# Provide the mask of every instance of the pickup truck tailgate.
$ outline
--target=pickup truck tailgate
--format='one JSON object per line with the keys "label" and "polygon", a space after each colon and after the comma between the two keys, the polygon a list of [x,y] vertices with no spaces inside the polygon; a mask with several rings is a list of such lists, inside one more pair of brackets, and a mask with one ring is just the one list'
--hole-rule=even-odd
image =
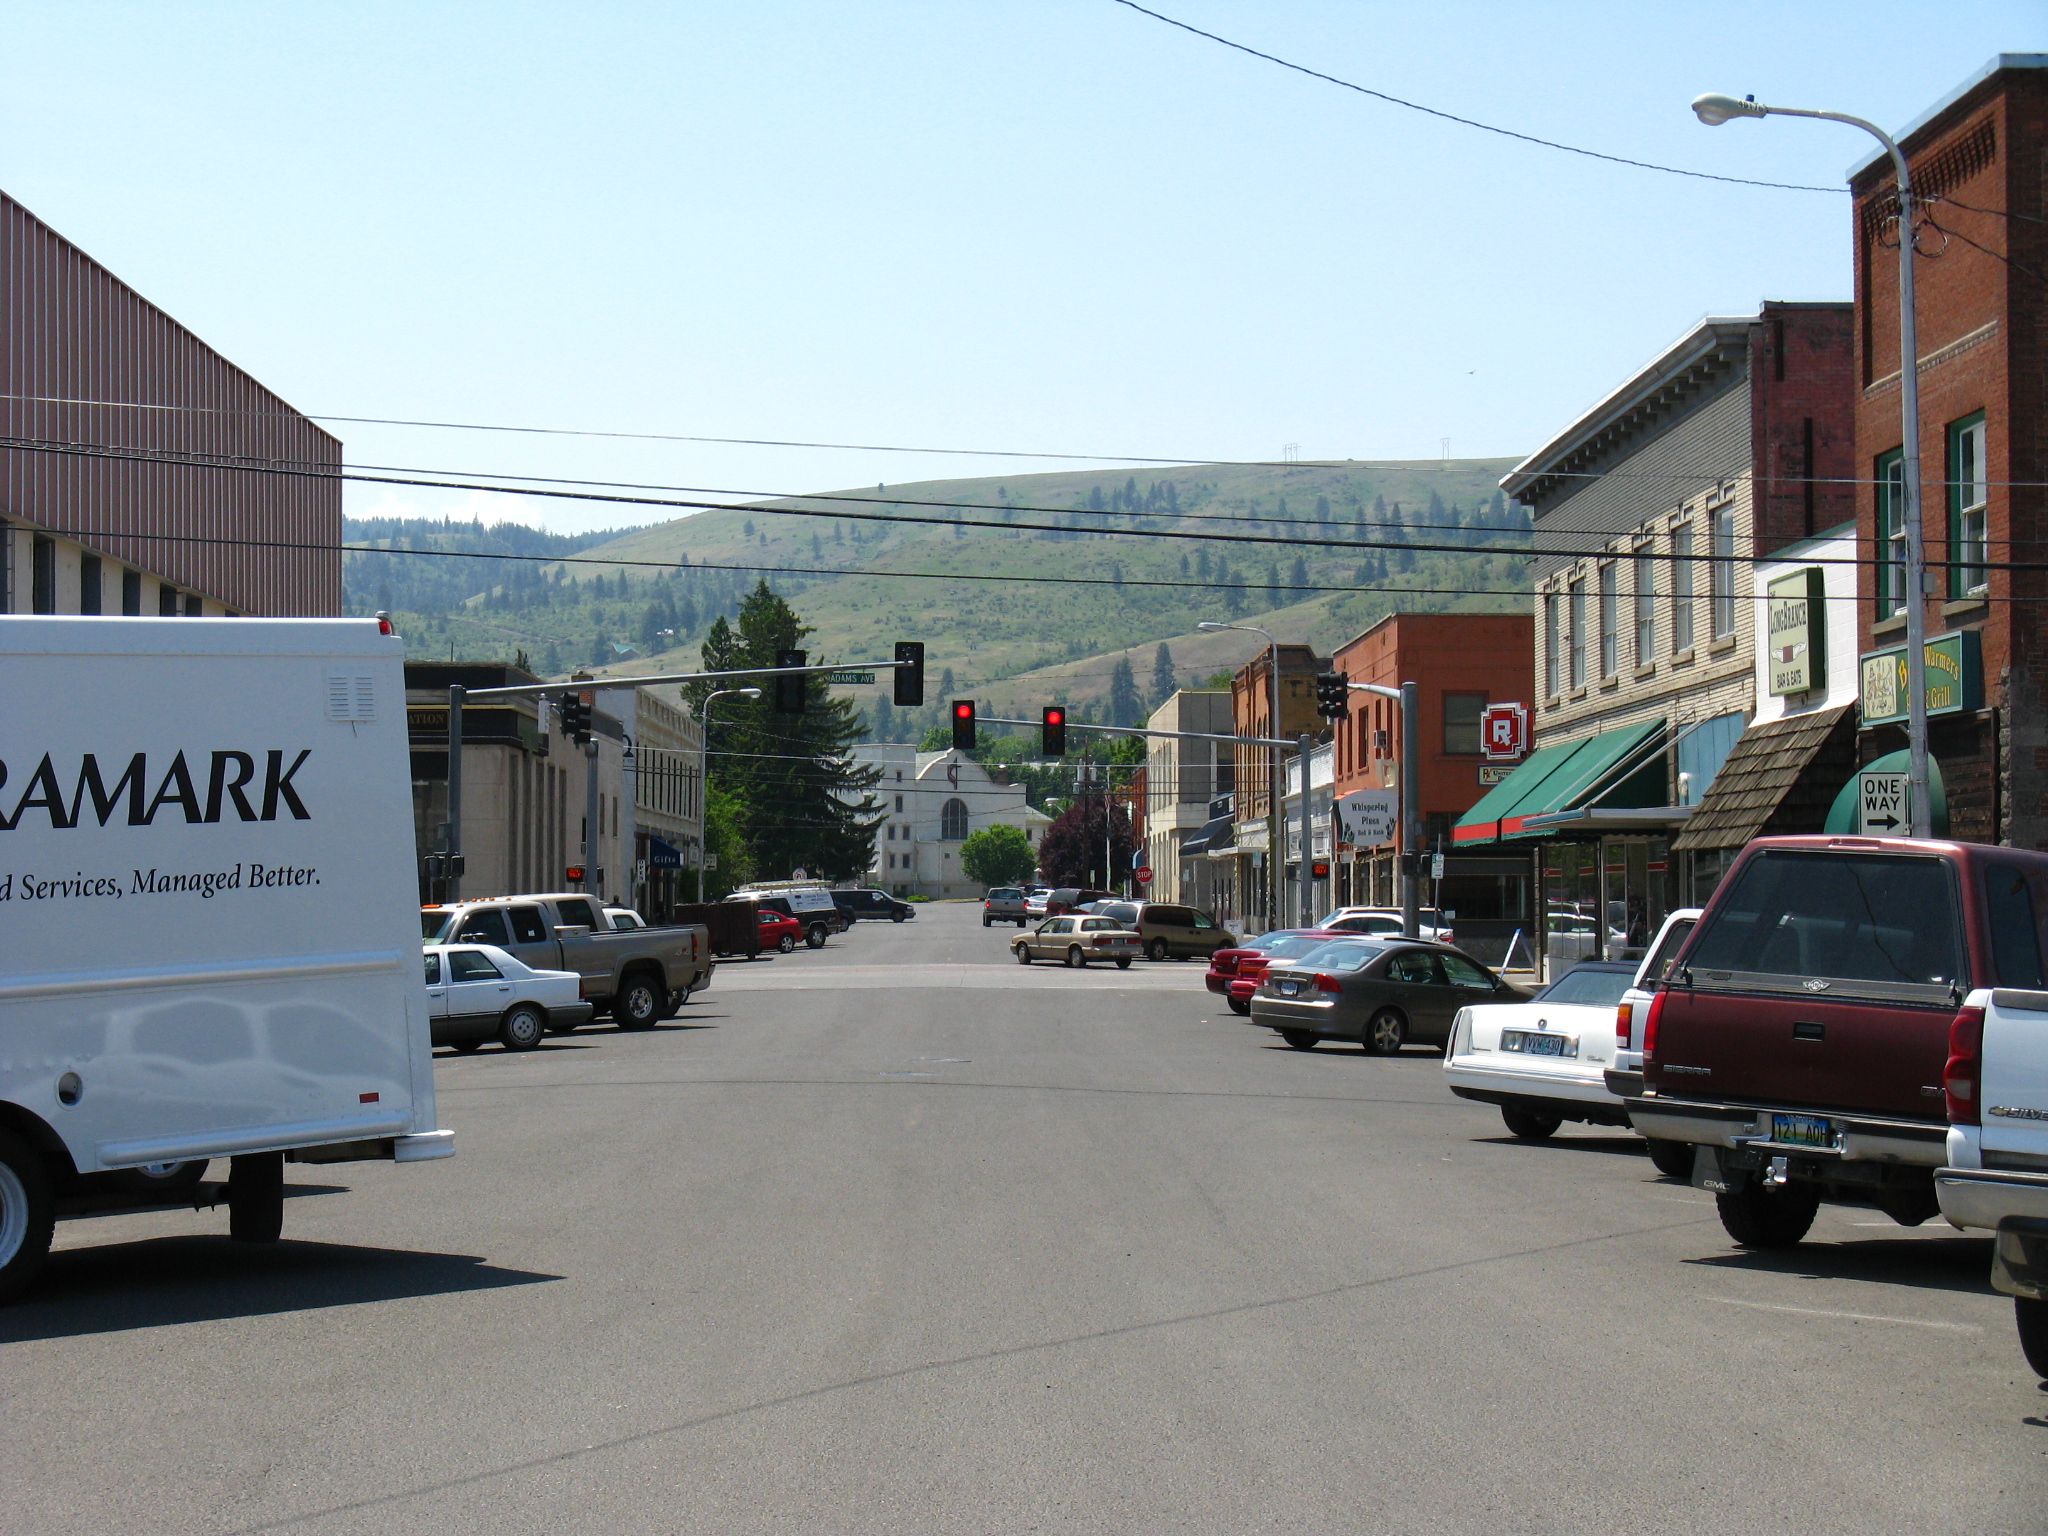
{"label": "pickup truck tailgate", "polygon": [[1646,1080],[1660,1096],[1777,1104],[1912,1118],[1940,1118],[1942,1108],[1941,1086],[1953,1006],[1871,999],[1825,998],[1801,991],[1721,991],[1672,985],[1661,999],[1654,1059],[1645,1061]]}
{"label": "pickup truck tailgate", "polygon": [[1981,1052],[1981,1142],[1986,1166],[2021,1166],[2048,1171],[2048,991],[1995,989],[1984,1016]]}

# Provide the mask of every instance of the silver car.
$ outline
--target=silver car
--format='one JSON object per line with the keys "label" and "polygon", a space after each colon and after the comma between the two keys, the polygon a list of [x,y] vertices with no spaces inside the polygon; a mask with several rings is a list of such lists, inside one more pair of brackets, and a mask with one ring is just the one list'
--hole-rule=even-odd
{"label": "silver car", "polygon": [[1373,1054],[1395,1054],[1407,1043],[1446,1046],[1458,1010],[1468,1005],[1524,1001],[1529,996],[1455,948],[1438,943],[1400,939],[1343,939],[1273,963],[1252,996],[1250,1023],[1275,1030],[1292,1049],[1309,1050],[1325,1039],[1357,1041]]}

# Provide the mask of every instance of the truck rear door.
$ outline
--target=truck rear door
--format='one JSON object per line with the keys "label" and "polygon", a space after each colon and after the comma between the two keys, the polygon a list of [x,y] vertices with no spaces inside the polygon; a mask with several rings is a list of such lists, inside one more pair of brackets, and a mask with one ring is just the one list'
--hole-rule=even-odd
{"label": "truck rear door", "polygon": [[557,926],[584,926],[589,932],[581,936],[557,936],[561,953],[560,968],[577,972],[592,983],[591,995],[609,996],[614,980],[614,955],[600,936],[608,930],[593,902],[586,898],[562,898],[553,903]]}
{"label": "truck rear door", "polygon": [[1986,928],[1997,976],[1983,1022],[1979,1092],[1982,1155],[1986,1166],[2048,1170],[2048,973],[2044,973],[2041,919],[2048,914],[2048,896],[2034,872],[2014,864],[1988,861],[1983,870]]}
{"label": "truck rear door", "polygon": [[1937,855],[1767,849],[1744,862],[1717,900],[1666,989],[1654,1060],[1645,1064],[1660,1095],[1795,1105],[1913,1118],[1937,1116],[1949,1024],[1969,983],[1956,867]]}
{"label": "truck rear door", "polygon": [[503,946],[525,964],[537,969],[563,969],[561,945],[554,935],[545,910],[536,904],[514,904],[506,909],[506,919],[511,932],[510,942]]}

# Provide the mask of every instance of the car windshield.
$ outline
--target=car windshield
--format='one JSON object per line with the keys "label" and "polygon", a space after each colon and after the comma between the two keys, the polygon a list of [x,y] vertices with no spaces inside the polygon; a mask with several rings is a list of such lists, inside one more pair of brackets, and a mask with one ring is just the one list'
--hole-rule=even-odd
{"label": "car windshield", "polygon": [[1325,934],[1290,934],[1257,941],[1256,946],[1271,958],[1284,958],[1301,955],[1309,951],[1328,946],[1333,942]]}
{"label": "car windshield", "polygon": [[1593,1006],[1616,1006],[1632,981],[1632,971],[1600,969],[1581,966],[1569,972],[1545,989],[1540,995],[1544,1002]]}
{"label": "car windshield", "polygon": [[1385,946],[1349,940],[1323,940],[1318,945],[1292,957],[1300,968],[1337,973],[1351,973],[1361,970],[1386,952]]}
{"label": "car windshield", "polygon": [[443,930],[448,924],[451,914],[443,910],[427,909],[421,913],[423,939],[429,942],[438,941]]}

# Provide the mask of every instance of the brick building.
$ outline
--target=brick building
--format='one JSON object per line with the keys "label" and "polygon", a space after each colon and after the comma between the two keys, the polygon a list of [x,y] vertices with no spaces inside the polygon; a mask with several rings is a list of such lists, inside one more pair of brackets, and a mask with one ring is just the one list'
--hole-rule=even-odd
{"label": "brick building", "polygon": [[[1281,749],[1238,747],[1235,766],[1234,839],[1229,854],[1228,886],[1235,895],[1237,920],[1248,934],[1279,924],[1280,916],[1273,912],[1271,852],[1273,803],[1269,787],[1277,756],[1283,772],[1295,754]],[[1322,735],[1327,725],[1316,712],[1314,678],[1330,666],[1307,644],[1278,644],[1279,737],[1283,739]],[[1232,676],[1231,695],[1233,727],[1237,735],[1274,738],[1269,681],[1273,675],[1273,652],[1263,649]]]}
{"label": "brick building", "polygon": [[[1332,667],[1353,682],[1397,687],[1406,680],[1418,683],[1421,774],[1419,780],[1425,851],[1450,850],[1452,825],[1512,767],[1488,761],[1481,752],[1480,718],[1487,704],[1529,702],[1535,625],[1528,613],[1496,614],[1392,614],[1333,652]],[[1527,852],[1449,853],[1443,880],[1425,887],[1426,904],[1453,911],[1461,942],[1478,945],[1481,958],[1498,959],[1515,927],[1529,924]],[[1335,723],[1333,775],[1336,798],[1366,789],[1395,787],[1402,748],[1399,705],[1375,696],[1351,693],[1349,715]],[[1337,846],[1335,904],[1395,905],[1399,900],[1397,848],[1391,843],[1366,850]]]}
{"label": "brick building", "polygon": [[[1999,55],[1898,136],[1911,168],[1918,211],[1915,266],[1923,532],[1933,591],[1923,598],[1931,675],[1947,675],[1953,691],[1930,699],[1930,747],[1946,796],[1950,834],[1971,840],[2048,848],[2048,582],[2039,571],[2003,570],[2001,562],[2038,562],[2048,530],[2047,336],[2048,253],[2048,54]],[[1855,474],[1860,478],[1859,543],[1867,560],[1861,592],[1862,724],[1856,750],[1865,764],[1905,748],[1901,703],[1885,685],[1898,672],[1905,626],[1900,470],[1897,202],[1889,157],[1879,153],[1852,172],[1856,300]]]}
{"label": "brick building", "polygon": [[1531,510],[1535,545],[1534,755],[1461,818],[1452,836],[1460,851],[1535,847],[1547,933],[1583,953],[1626,953],[1641,946],[1669,908],[1709,892],[1740,839],[1674,852],[1672,840],[1711,793],[1718,773],[1749,725],[1756,699],[1754,562],[1843,523],[1854,505],[1854,309],[1841,303],[1766,303],[1756,315],[1706,319],[1515,469],[1502,486]]}

